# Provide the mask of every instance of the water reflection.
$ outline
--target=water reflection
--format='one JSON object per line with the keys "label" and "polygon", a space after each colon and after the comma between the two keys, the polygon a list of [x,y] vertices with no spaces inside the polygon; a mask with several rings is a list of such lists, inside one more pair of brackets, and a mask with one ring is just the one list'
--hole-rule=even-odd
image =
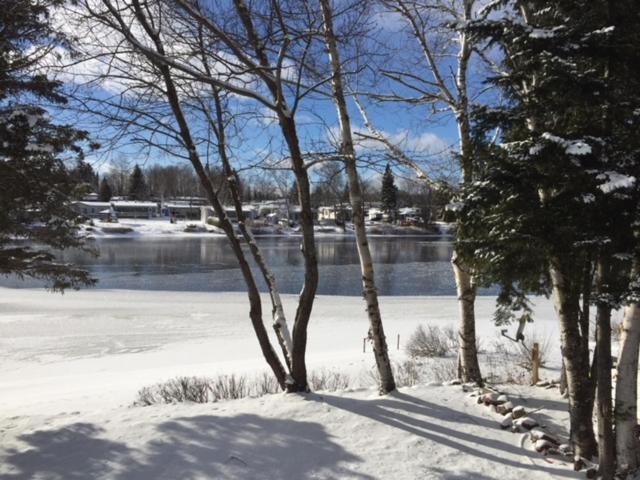
{"label": "water reflection", "polygon": [[[111,288],[194,291],[245,291],[244,283],[226,239],[217,237],[185,237],[187,238],[103,239],[95,241],[101,255],[97,259],[79,251],[63,252],[62,260],[86,266],[99,280],[98,288]],[[435,238],[419,237],[378,237],[369,239],[375,264],[378,287],[381,295],[454,295],[455,290],[450,263],[452,244]],[[348,237],[320,237],[317,242],[320,277],[319,294],[338,295],[361,295],[360,272],[355,241]],[[265,257],[276,276],[283,293],[299,293],[303,280],[303,259],[300,250],[300,238],[265,237],[258,239]],[[40,285],[35,281],[22,282],[12,278],[2,278],[0,285],[19,287]],[[266,288],[260,278],[261,289]]]}

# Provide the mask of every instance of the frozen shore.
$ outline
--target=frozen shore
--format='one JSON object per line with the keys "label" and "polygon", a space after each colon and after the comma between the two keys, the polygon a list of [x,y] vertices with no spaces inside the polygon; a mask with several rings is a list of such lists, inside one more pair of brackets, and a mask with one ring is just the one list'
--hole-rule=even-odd
{"label": "frozen shore", "polygon": [[[62,295],[49,293],[43,290],[0,288],[0,410],[8,414],[36,413],[44,408],[64,410],[130,404],[140,387],[181,375],[208,375],[257,372],[266,368],[249,323],[246,295],[242,293],[227,293],[97,290],[71,291]],[[308,360],[311,368],[336,367],[357,374],[373,369],[373,358],[369,346],[362,352],[368,325],[362,299],[355,297],[320,296],[316,299],[309,330]],[[381,297],[381,308],[392,356],[399,361],[404,358],[404,343],[419,324],[456,326],[457,303],[454,297]],[[536,304],[536,322],[531,328],[552,342],[552,352],[557,351],[557,328],[551,302],[542,298]],[[491,321],[494,305],[493,297],[478,297],[477,307],[479,338],[487,346],[498,339],[499,331]],[[296,295],[284,295],[284,302],[289,318],[294,316]],[[270,305],[266,296],[263,300],[264,318],[270,332]],[[399,334],[400,350],[396,349]]]}

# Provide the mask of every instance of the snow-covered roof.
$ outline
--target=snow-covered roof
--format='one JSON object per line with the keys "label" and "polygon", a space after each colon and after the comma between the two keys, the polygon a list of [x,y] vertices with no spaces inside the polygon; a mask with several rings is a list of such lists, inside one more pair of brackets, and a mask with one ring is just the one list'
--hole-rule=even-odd
{"label": "snow-covered roof", "polygon": [[98,208],[103,207],[110,207],[111,204],[108,202],[88,201],[86,200],[81,200],[77,201],[73,201],[72,204],[77,205],[81,205],[89,207],[94,207]]}
{"label": "snow-covered roof", "polygon": [[178,209],[183,208],[189,208],[198,209],[202,206],[198,205],[192,204],[191,205],[183,203],[177,203],[171,202],[173,203],[164,203],[163,206],[169,208],[174,208]]}
{"label": "snow-covered roof", "polygon": [[121,200],[117,201],[111,202],[114,207],[130,207],[151,208],[157,208],[158,204],[154,202],[136,201],[122,201]]}

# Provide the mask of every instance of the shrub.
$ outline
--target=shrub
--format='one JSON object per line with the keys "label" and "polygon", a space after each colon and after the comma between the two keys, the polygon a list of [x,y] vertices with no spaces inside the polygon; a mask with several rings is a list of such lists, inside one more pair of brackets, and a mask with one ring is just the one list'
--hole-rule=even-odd
{"label": "shrub", "polygon": [[451,333],[444,330],[437,326],[428,325],[427,327],[419,326],[410,337],[405,347],[408,355],[413,358],[428,357],[443,357],[456,349],[451,340]]}
{"label": "shrub", "polygon": [[350,377],[346,374],[336,371],[322,369],[319,371],[312,371],[308,380],[309,385],[312,391],[332,391],[343,390],[349,388],[351,383],[352,383]]}

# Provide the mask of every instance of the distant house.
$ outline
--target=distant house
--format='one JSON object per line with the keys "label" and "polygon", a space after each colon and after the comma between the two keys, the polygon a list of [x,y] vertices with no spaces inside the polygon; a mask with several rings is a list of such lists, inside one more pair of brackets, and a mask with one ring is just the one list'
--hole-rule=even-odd
{"label": "distant house", "polygon": [[370,221],[382,221],[384,217],[384,212],[379,208],[372,207],[368,209],[367,215],[367,219]]}
{"label": "distant house", "polygon": [[[200,206],[200,219],[203,223],[207,223],[208,220],[212,218],[218,218],[213,208],[209,206]],[[251,205],[246,205],[242,207],[243,213],[248,221],[254,221],[257,215],[257,211],[255,207]],[[235,208],[230,206],[224,206],[224,210],[227,217],[233,222],[237,222],[237,214]]]}
{"label": "distant house", "polygon": [[422,209],[415,207],[406,207],[398,210],[396,217],[397,220],[403,223],[412,224],[417,224],[421,222],[422,216]]}
{"label": "distant house", "polygon": [[110,202],[115,213],[118,218],[145,218],[150,219],[158,216],[159,212],[159,208],[157,202],[135,201],[131,201],[118,200]]}
{"label": "distant house", "polygon": [[79,215],[89,218],[101,218],[105,216],[104,211],[109,211],[112,203],[106,202],[88,201],[82,200],[80,201],[75,201],[71,203],[71,209]]}
{"label": "distant house", "polygon": [[322,206],[318,207],[317,212],[318,219],[320,222],[324,221],[328,221],[343,222],[352,220],[352,210],[350,205],[334,205],[330,206]]}
{"label": "distant house", "polygon": [[166,217],[175,216],[176,218],[180,218],[194,220],[199,219],[201,215],[201,206],[197,205],[191,205],[179,203],[172,202],[162,203],[161,214]]}
{"label": "distant house", "polygon": [[98,193],[93,192],[89,192],[83,196],[81,200],[86,201],[97,202],[99,197]]}

